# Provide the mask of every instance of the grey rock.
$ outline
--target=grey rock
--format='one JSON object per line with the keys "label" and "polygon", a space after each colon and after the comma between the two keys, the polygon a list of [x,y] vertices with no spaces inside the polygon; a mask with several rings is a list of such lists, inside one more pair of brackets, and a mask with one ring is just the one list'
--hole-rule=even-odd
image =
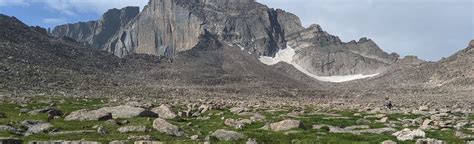
{"label": "grey rock", "polygon": [[0,144],[22,144],[22,140],[14,138],[4,138],[0,137]]}
{"label": "grey rock", "polygon": [[90,141],[80,140],[82,141],[68,141],[59,140],[55,141],[31,141],[27,143],[30,144],[101,144],[100,142]]}
{"label": "grey rock", "polygon": [[429,139],[418,139],[416,142],[416,144],[446,144],[441,140],[432,139],[428,138]]}
{"label": "grey rock", "polygon": [[157,141],[146,140],[142,140],[140,141],[135,141],[134,144],[163,144],[163,142]]}
{"label": "grey rock", "polygon": [[426,135],[424,131],[418,129],[414,130],[407,129],[403,129],[403,130],[396,132],[392,134],[393,136],[397,137],[397,139],[401,141],[412,140],[416,138],[425,138],[425,134]]}
{"label": "grey rock", "polygon": [[102,126],[99,126],[97,129],[97,133],[101,135],[105,135],[108,134],[108,129]]}
{"label": "grey rock", "polygon": [[162,105],[156,108],[153,108],[151,111],[157,114],[158,114],[159,117],[165,119],[173,119],[177,117],[177,115],[171,110],[169,106],[165,105]]}
{"label": "grey rock", "polygon": [[116,130],[119,131],[121,133],[139,132],[146,132],[147,130],[148,129],[144,126],[123,126],[125,127],[121,127]]}
{"label": "grey rock", "polygon": [[49,135],[54,135],[52,136],[57,135],[63,135],[78,134],[85,134],[96,133],[96,131],[92,130],[80,130],[76,131],[64,131],[54,132],[50,132]]}
{"label": "grey rock", "polygon": [[[120,57],[133,53],[160,55],[188,50],[195,46],[199,42],[199,38],[206,31],[216,35],[222,41],[248,48],[251,51],[264,55],[273,55],[280,48],[285,48],[285,43],[284,36],[295,31],[302,29],[301,23],[298,17],[282,10],[275,10],[267,7],[252,0],[197,0],[193,1],[181,0],[165,1],[151,0],[141,13],[137,15],[126,26],[121,22],[115,22],[114,19],[125,19],[119,16],[114,16],[118,18],[107,17],[110,11],[103,16],[99,22],[95,21],[56,27],[53,31],[53,34],[59,36],[68,36],[78,41],[87,43],[97,48],[109,51]],[[106,29],[98,24],[102,21],[114,23],[113,29]],[[93,31],[103,32],[98,34]]]}
{"label": "grey rock", "polygon": [[111,38],[115,35],[125,26],[133,19],[139,14],[139,7],[127,7],[120,9],[110,9],[102,16],[100,20],[96,21],[82,22],[74,24],[61,25],[56,27],[52,30],[52,35],[60,37],[68,37],[80,42],[83,42],[95,48],[99,49],[106,45]]}
{"label": "grey rock", "polygon": [[214,137],[220,140],[227,141],[235,141],[240,140],[245,138],[246,136],[240,133],[234,131],[230,131],[222,129],[218,129],[220,130],[217,130],[210,135],[212,137]]}
{"label": "grey rock", "polygon": [[127,102],[125,105],[133,107],[136,107],[148,109],[152,108],[154,105],[150,102],[141,102],[134,101],[130,102]]}
{"label": "grey rock", "polygon": [[102,110],[95,110],[89,111],[91,110],[82,109],[84,110],[80,110],[72,112],[72,113],[65,117],[65,121],[105,121],[111,119],[112,119],[112,114],[109,112]]}
{"label": "grey rock", "polygon": [[374,41],[364,38],[360,39],[358,42],[354,41],[347,43],[342,42],[339,38],[323,31],[319,25],[313,25],[308,28],[291,34],[286,37],[287,45],[292,48],[297,50],[296,55],[293,56],[294,63],[299,65],[309,72],[316,75],[321,76],[349,75],[358,74],[374,74],[386,69],[389,66],[398,60],[398,56],[386,53],[376,45]]}
{"label": "grey rock", "polygon": [[12,126],[4,125],[0,125],[0,132],[9,132],[14,133],[19,135],[22,134],[21,130],[16,128]]}
{"label": "grey rock", "polygon": [[302,122],[298,120],[295,120],[289,119],[287,120],[283,120],[279,122],[271,123],[270,126],[270,130],[275,131],[284,131],[293,129],[298,128],[304,128],[304,126]]}
{"label": "grey rock", "polygon": [[30,111],[27,113],[31,115],[44,114],[48,114],[50,116],[63,116],[63,112],[60,110],[53,108],[45,108],[43,109],[39,109]]}
{"label": "grey rock", "polygon": [[380,144],[398,144],[394,141],[390,140],[385,140],[387,141],[384,141]]}
{"label": "grey rock", "polygon": [[114,141],[109,142],[109,144],[126,144],[129,142],[125,141],[116,140]]}
{"label": "grey rock", "polygon": [[371,124],[371,121],[366,119],[365,119],[361,118],[363,119],[358,119],[356,122],[356,124],[362,125],[366,125]]}
{"label": "grey rock", "polygon": [[127,106],[121,105],[123,106],[109,107],[105,107],[98,110],[103,111],[111,113],[113,118],[115,119],[120,118],[124,118],[143,117],[155,117],[159,116],[157,114],[152,112],[152,111],[141,108],[135,107]]}
{"label": "grey rock", "polygon": [[255,138],[249,138],[246,142],[246,144],[258,144],[258,143]]}
{"label": "grey rock", "polygon": [[240,114],[240,113],[248,111],[248,109],[243,107],[234,107],[229,109],[231,113],[236,114]]}
{"label": "grey rock", "polygon": [[184,135],[184,132],[178,127],[172,124],[167,122],[166,120],[161,118],[158,118],[153,121],[153,128],[160,132],[170,135],[177,136],[179,137]]}
{"label": "grey rock", "polygon": [[22,126],[27,128],[27,131],[23,134],[26,136],[33,135],[31,134],[43,133],[47,131],[54,126],[50,124],[50,123],[42,121],[34,120],[25,120],[27,121],[22,121],[21,124]]}

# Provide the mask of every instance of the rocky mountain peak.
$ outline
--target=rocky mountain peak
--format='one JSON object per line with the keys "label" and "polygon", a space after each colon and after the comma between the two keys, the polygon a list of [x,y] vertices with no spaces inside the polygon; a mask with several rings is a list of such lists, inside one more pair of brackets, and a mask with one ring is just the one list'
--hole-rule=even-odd
{"label": "rocky mountain peak", "polygon": [[125,26],[134,18],[138,15],[140,11],[140,7],[130,7],[132,6],[119,9],[111,9],[104,13],[102,17],[98,21],[80,22],[79,23],[62,25],[55,27],[52,32],[52,36],[63,37],[69,37],[77,41],[82,42],[93,47],[93,48],[102,49],[109,39],[115,35],[121,28]]}

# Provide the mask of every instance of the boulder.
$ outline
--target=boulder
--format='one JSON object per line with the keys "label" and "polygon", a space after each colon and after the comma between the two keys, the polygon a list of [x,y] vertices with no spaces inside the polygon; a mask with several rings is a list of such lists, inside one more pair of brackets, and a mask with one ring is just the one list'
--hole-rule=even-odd
{"label": "boulder", "polygon": [[32,135],[33,134],[42,133],[47,131],[54,126],[50,124],[50,123],[42,121],[36,120],[25,120],[27,121],[22,121],[21,124],[22,126],[27,128],[27,131],[23,134],[26,136]]}
{"label": "boulder", "polygon": [[109,142],[109,144],[127,144],[127,141],[124,141],[117,140]]}
{"label": "boulder", "polygon": [[425,119],[420,127],[421,130],[426,130],[430,128],[431,128],[431,123],[432,125],[433,121],[429,119],[426,119],[426,121]]}
{"label": "boulder", "polygon": [[246,144],[258,144],[258,143],[255,138],[249,138],[246,142]]}
{"label": "boulder", "polygon": [[397,143],[391,140],[387,140],[385,141],[384,141],[380,144],[397,144]]}
{"label": "boulder", "polygon": [[0,118],[6,118],[6,114],[4,112],[0,112]]}
{"label": "boulder", "polygon": [[19,135],[21,134],[21,130],[11,126],[5,125],[0,125],[0,132],[9,132],[14,133]]}
{"label": "boulder", "polygon": [[270,124],[270,130],[275,131],[284,131],[297,128],[304,128],[304,126],[302,122],[298,120],[297,120],[287,119],[289,120],[284,120],[279,122],[273,123]]}
{"label": "boulder", "polygon": [[143,117],[155,117],[159,116],[155,113],[151,111],[141,108],[122,105],[123,106],[109,107],[105,107],[98,110],[100,110],[111,113],[113,118],[115,119],[120,118],[124,118]]}
{"label": "boulder", "polygon": [[22,144],[22,140],[14,138],[4,138],[0,137],[0,144]]}
{"label": "boulder", "polygon": [[99,126],[97,129],[97,133],[101,135],[105,135],[108,134],[108,129],[102,126]]}
{"label": "boulder", "polygon": [[220,140],[229,141],[235,141],[240,140],[245,138],[246,136],[240,133],[233,131],[231,131],[220,129],[218,130],[217,130],[210,135],[212,137],[214,137]]}
{"label": "boulder", "polygon": [[410,140],[414,140],[416,138],[425,138],[425,132],[419,129],[413,130],[407,129],[403,129],[403,130],[396,132],[392,134],[393,136],[397,137],[398,140],[403,141]]}
{"label": "boulder", "polygon": [[56,141],[31,141],[27,143],[32,144],[101,144],[100,142],[92,141],[87,141],[83,140],[77,141],[68,141],[58,140]]}
{"label": "boulder", "polygon": [[80,110],[72,112],[72,113],[65,117],[65,121],[105,121],[111,119],[112,119],[112,114],[103,110],[92,110],[92,111],[85,109],[81,110]]}
{"label": "boulder", "polygon": [[116,130],[119,131],[121,133],[139,132],[146,132],[147,130],[146,126],[123,126],[125,127],[121,127]]}
{"label": "boulder", "polygon": [[172,119],[176,118],[177,115],[168,107],[170,106],[162,105],[160,107],[154,108],[153,107],[152,112],[157,113],[160,118],[167,119]]}
{"label": "boulder", "polygon": [[43,114],[47,114],[52,117],[59,116],[63,116],[63,112],[61,110],[53,108],[43,108],[45,109],[40,109],[29,111],[28,114],[33,115]]}
{"label": "boulder", "polygon": [[125,105],[127,106],[136,107],[148,109],[152,108],[154,105],[150,102],[141,102],[134,101],[130,102],[127,102]]}
{"label": "boulder", "polygon": [[421,111],[429,111],[429,107],[427,106],[420,106],[418,110]]}
{"label": "boulder", "polygon": [[227,119],[224,121],[224,125],[238,129],[242,129],[246,124],[251,124],[252,122],[252,121],[248,119],[239,120],[229,119],[231,118]]}
{"label": "boulder", "polygon": [[236,114],[238,114],[246,111],[249,110],[243,107],[234,107],[229,109],[231,113]]}
{"label": "boulder", "polygon": [[358,119],[356,122],[356,124],[361,125],[366,125],[371,124],[371,121],[363,118],[362,119]]}
{"label": "boulder", "polygon": [[418,139],[416,142],[416,144],[446,144],[441,140],[432,139],[428,138],[429,139]]}
{"label": "boulder", "polygon": [[154,120],[153,124],[153,128],[160,132],[171,135],[180,137],[184,135],[184,132],[180,130],[180,128],[172,124],[168,123],[165,119],[159,118],[158,118]]}
{"label": "boulder", "polygon": [[142,140],[140,141],[135,141],[134,144],[163,144],[163,142],[157,141],[146,140]]}

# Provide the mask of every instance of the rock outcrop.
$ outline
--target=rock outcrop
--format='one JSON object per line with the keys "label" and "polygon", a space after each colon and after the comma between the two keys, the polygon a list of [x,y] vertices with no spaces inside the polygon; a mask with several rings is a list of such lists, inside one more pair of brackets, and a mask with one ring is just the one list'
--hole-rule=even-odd
{"label": "rock outcrop", "polygon": [[346,43],[342,42],[339,37],[331,35],[324,31],[322,29],[319,25],[311,25],[310,27],[286,36],[288,47],[296,50],[296,53],[293,57],[293,62],[299,65],[311,73],[320,76],[334,76],[343,75],[366,74],[373,74],[381,72],[387,67],[395,62],[398,58],[398,54],[389,54],[380,49],[374,41],[366,38],[362,38],[358,41],[353,41]]}
{"label": "rock outcrop", "polygon": [[79,22],[80,23],[62,25],[55,27],[52,31],[52,35],[60,37],[68,37],[80,42],[84,42],[86,44],[99,49],[105,46],[113,36],[125,26],[134,18],[139,14],[139,7],[127,7],[120,9],[111,9],[106,12],[99,21]]}
{"label": "rock outcrop", "polygon": [[[111,10],[104,15],[101,20],[84,23],[71,24],[56,27],[53,31],[53,35],[58,36],[67,36],[81,42],[85,42],[96,48],[106,50],[122,57],[132,53],[159,55],[173,54],[177,52],[188,50],[195,46],[199,42],[199,38],[206,30],[217,35],[219,39],[231,45],[235,45],[246,48],[250,51],[264,55],[272,55],[281,48],[285,47],[284,35],[303,29],[301,23],[298,17],[290,13],[280,10],[271,9],[264,5],[258,3],[252,0],[151,0],[141,13],[137,15],[136,10],[139,8],[127,8],[120,10]],[[107,22],[116,22],[108,28]],[[112,18],[110,16],[119,13],[122,15]],[[131,20],[130,24],[125,25],[129,20]]]}

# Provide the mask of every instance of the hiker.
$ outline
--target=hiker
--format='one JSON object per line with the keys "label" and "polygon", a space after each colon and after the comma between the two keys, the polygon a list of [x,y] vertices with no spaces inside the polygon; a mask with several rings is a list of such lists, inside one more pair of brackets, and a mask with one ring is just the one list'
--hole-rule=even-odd
{"label": "hiker", "polygon": [[389,109],[392,109],[393,106],[391,101],[390,101],[388,97],[385,98],[384,107],[385,107]]}

